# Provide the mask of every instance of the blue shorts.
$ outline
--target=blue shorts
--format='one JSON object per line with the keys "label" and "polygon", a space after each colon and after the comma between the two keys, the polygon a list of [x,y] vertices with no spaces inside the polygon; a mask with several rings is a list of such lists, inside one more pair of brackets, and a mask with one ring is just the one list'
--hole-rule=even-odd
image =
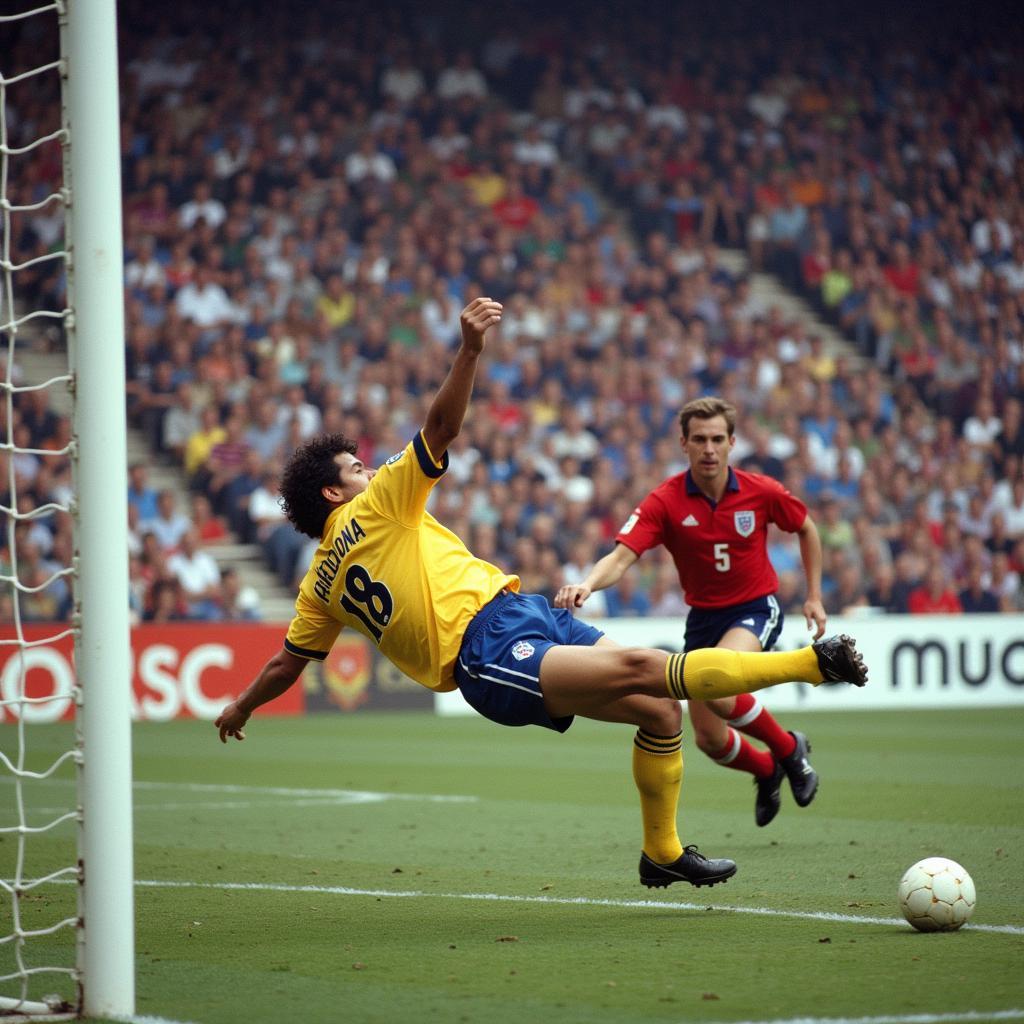
{"label": "blue shorts", "polygon": [[541,661],[551,647],[563,645],[593,646],[603,634],[595,628],[576,620],[567,609],[553,609],[543,597],[503,591],[482,608],[471,621],[464,636],[454,671],[455,680],[464,698],[478,713],[497,723],[510,726],[537,725],[563,732],[572,724],[573,716],[552,719],[544,704],[539,678]]}
{"label": "blue shorts", "polygon": [[771,594],[752,601],[723,608],[710,609],[690,608],[686,623],[684,651],[715,647],[729,630],[736,627],[747,629],[759,639],[763,651],[770,650],[778,640],[784,620],[784,615],[775,595]]}

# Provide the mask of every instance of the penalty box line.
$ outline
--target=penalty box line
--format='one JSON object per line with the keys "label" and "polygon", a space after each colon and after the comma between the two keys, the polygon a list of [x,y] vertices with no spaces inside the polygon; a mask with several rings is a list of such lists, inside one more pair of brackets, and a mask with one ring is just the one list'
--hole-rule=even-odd
{"label": "penalty box line", "polygon": [[[636,899],[615,899],[584,897],[531,896],[490,893],[436,893],[418,890],[406,891],[367,889],[338,886],[292,885],[277,883],[200,882],[164,880],[136,880],[136,886],[151,888],[193,888],[238,891],[297,893],[407,899],[445,899],[469,901],[514,903],[690,911],[716,910],[729,913],[786,918],[844,924],[910,927],[902,918],[847,915],[837,913],[788,910],[764,907],[747,907]],[[1024,936],[1024,927],[1015,925],[966,924],[964,930]]]}

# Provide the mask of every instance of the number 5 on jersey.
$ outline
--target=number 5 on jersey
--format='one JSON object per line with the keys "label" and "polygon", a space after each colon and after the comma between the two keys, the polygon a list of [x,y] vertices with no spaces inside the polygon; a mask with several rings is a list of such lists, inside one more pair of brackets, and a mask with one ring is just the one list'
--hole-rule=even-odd
{"label": "number 5 on jersey", "polygon": [[380,644],[384,630],[390,622],[394,608],[392,596],[388,588],[383,582],[375,581],[362,565],[354,564],[348,569],[345,579],[346,592],[340,597],[340,603],[344,610],[362,622],[372,637]]}
{"label": "number 5 on jersey", "polygon": [[729,552],[727,543],[718,543],[714,545],[714,558],[716,570],[723,573],[729,571],[731,565]]}

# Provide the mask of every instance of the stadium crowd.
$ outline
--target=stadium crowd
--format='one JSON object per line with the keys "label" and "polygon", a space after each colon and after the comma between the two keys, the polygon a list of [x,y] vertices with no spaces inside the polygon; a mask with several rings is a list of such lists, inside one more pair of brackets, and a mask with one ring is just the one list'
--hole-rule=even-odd
{"label": "stadium crowd", "polygon": [[[325,430],[358,437],[362,459],[376,465],[406,444],[447,367],[466,296],[488,294],[506,304],[500,334],[490,343],[472,411],[431,509],[480,555],[522,575],[524,590],[547,595],[584,576],[644,494],[684,466],[678,442],[678,408],[701,394],[721,394],[741,410],[734,465],[770,473],[808,503],[822,534],[826,610],[873,607],[895,612],[1024,610],[1024,95],[1021,54],[983,38],[949,56],[924,34],[888,42],[840,24],[813,39],[768,30],[741,35],[729,21],[696,34],[671,32],[673,16],[606,24],[601,33],[560,31],[557,16],[510,20],[481,46],[451,44],[438,19],[423,14],[411,28],[387,14],[330,17],[314,7],[297,22],[275,7],[242,21],[214,5],[177,25],[173,12],[130,10],[123,42],[122,121],[128,414],[158,455],[182,466],[191,487],[187,514],[173,491],[152,492],[144,464],[131,467],[132,604],[140,620],[252,618],[256,604],[202,547],[229,534],[261,544],[282,582],[291,586],[309,561],[305,543],[282,518],[275,485],[284,458],[300,440]],[[64,449],[70,428],[37,391],[19,395],[9,428],[18,452],[0,451],[0,492],[14,478],[19,508],[66,500],[71,491],[69,458],[31,452]],[[70,533],[66,515],[55,513],[16,524],[18,575],[31,590],[20,595],[25,619],[62,618],[69,610]],[[687,611],[670,558],[654,552],[618,585],[590,599],[591,615],[680,615]],[[762,303],[719,246],[745,249],[749,263],[804,294],[851,342],[832,350],[806,321]],[[55,201],[16,222],[12,249],[25,261],[60,247],[60,209]],[[40,148],[12,186],[25,205],[49,196],[61,170],[57,145]],[[803,579],[795,538],[778,533],[770,545],[785,609],[799,611]],[[18,275],[22,299],[39,308],[63,308],[61,265],[45,261]],[[46,123],[44,92],[16,105],[15,141]],[[0,560],[12,562],[5,527]]]}

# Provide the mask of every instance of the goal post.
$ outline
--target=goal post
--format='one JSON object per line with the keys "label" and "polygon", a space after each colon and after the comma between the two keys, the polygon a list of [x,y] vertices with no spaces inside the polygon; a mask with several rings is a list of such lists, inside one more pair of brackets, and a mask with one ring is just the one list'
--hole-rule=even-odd
{"label": "goal post", "polygon": [[[0,822],[0,838],[14,840],[5,850],[0,898],[10,903],[9,934],[0,935],[0,1018],[66,1020],[75,1014],[128,1020],[135,1011],[131,715],[124,330],[116,0],[16,0],[0,7],[0,47],[0,420],[7,425],[0,433],[0,516],[5,520],[6,564],[0,561],[0,597],[8,598],[13,629],[0,626],[0,723],[0,778],[15,798]],[[64,386],[71,395],[72,437],[58,450],[15,439],[14,416],[26,393],[43,392],[53,397]],[[72,515],[73,556],[41,582],[37,570],[20,568],[19,530],[54,513]],[[40,380],[23,382],[14,358],[20,342],[41,337],[45,323],[59,323],[68,361],[48,371],[37,370]],[[72,485],[23,505],[15,458],[70,460]],[[65,577],[72,586],[72,619],[26,634],[22,604]],[[48,693],[30,695],[29,673],[49,658],[48,647],[71,634],[75,637],[75,679],[66,676]],[[45,767],[32,752],[33,724],[61,720],[72,701],[77,705],[73,741]],[[47,887],[77,881],[77,907],[58,921],[28,911]],[[29,800],[45,782],[67,782],[57,774],[74,764],[79,788],[61,811],[52,807],[36,813]],[[49,214],[53,203],[63,208],[55,238],[51,217],[44,250],[19,250],[25,219]],[[21,274],[52,261],[54,289],[20,293]],[[78,992],[44,995],[47,978],[71,976]],[[49,855],[37,859],[33,842],[44,834],[57,842],[57,868]],[[47,171],[34,182],[53,192],[42,196],[21,170],[35,161]],[[56,830],[76,823],[78,838],[57,839]],[[45,148],[60,145],[63,161],[50,161]],[[29,92],[43,98],[27,118]]]}
{"label": "goal post", "polygon": [[74,383],[77,513],[76,671],[84,700],[78,712],[81,804],[80,859],[82,875],[79,953],[84,1013],[94,1016],[131,1016],[135,1009],[130,687],[131,669],[129,630],[125,378],[118,79],[115,0],[67,0],[63,33],[65,45],[65,111],[69,140],[65,160],[69,199],[68,216],[69,354]]}

